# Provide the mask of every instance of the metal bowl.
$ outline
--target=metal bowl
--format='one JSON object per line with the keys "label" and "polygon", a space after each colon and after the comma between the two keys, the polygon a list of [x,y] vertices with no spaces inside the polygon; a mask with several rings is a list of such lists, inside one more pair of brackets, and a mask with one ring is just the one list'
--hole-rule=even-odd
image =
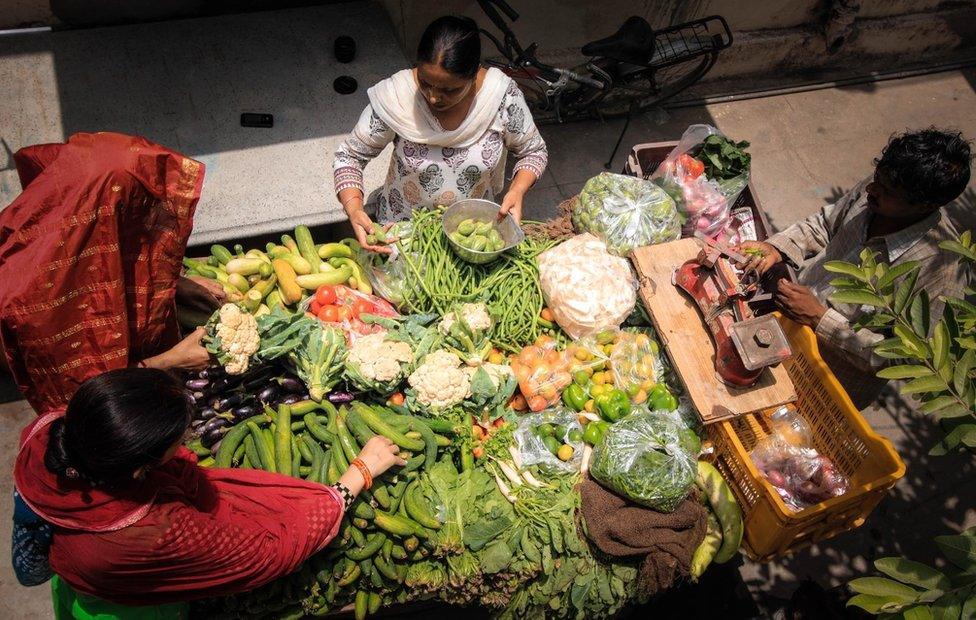
{"label": "metal bowl", "polygon": [[494,260],[503,253],[516,246],[524,240],[525,236],[522,230],[511,215],[507,215],[495,225],[501,237],[506,246],[500,250],[489,252],[472,250],[464,247],[453,240],[450,235],[463,220],[471,218],[482,221],[491,221],[497,218],[501,206],[491,201],[482,199],[464,199],[456,202],[445,210],[442,216],[442,228],[453,250],[461,259],[474,264],[484,264]]}

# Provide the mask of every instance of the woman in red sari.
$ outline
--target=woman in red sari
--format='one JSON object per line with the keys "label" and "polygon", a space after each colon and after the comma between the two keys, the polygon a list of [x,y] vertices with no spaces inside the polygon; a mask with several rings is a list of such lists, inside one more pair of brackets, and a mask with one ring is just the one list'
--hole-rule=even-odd
{"label": "woman in red sari", "polygon": [[[179,383],[156,368],[187,368],[205,365],[209,361],[196,333],[180,342],[174,302],[186,285],[179,272],[203,180],[203,164],[140,138],[105,133],[73,135],[68,143],[26,148],[14,155],[24,192],[0,214],[0,334],[9,366],[21,390],[41,417],[24,431],[16,463],[15,561],[18,549],[36,551],[48,543],[16,524],[18,515],[38,531],[53,532],[48,557],[52,569],[77,592],[124,605],[154,605],[229,594],[255,588],[295,569],[334,536],[346,505],[371,476],[401,461],[388,441],[369,442],[361,455],[361,467],[344,473],[338,489],[268,473],[243,470],[203,470],[191,452],[178,447],[189,422],[188,406]],[[196,302],[209,294],[196,287]]]}
{"label": "woman in red sari", "polygon": [[202,330],[180,342],[174,300],[199,306],[220,302],[222,291],[203,281],[208,290],[181,276],[181,264],[203,182],[204,165],[140,138],[111,133],[75,134],[64,144],[48,144],[23,148],[14,157],[24,192],[0,214],[0,337],[11,371],[21,391],[39,414],[63,407],[82,381],[103,371],[141,364],[161,368],[192,368],[206,365],[209,357],[199,344]]}

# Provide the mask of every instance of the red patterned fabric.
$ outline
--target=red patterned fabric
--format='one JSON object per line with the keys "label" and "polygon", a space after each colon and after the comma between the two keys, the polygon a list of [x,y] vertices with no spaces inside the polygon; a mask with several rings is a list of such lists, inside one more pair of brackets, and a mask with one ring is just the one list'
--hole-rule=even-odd
{"label": "red patterned fabric", "polygon": [[56,526],[50,556],[51,568],[75,590],[123,605],[154,605],[230,594],[253,589],[296,570],[309,556],[325,547],[337,532],[343,512],[343,501],[334,488],[255,470],[206,469],[197,466],[195,455],[184,448],[170,461],[150,472],[144,480],[109,491],[78,481],[61,480],[42,465],[51,422],[64,414],[59,411],[41,417],[24,431],[14,473],[16,489],[37,515]]}
{"label": "red patterned fabric", "polygon": [[14,157],[24,190],[0,215],[0,335],[10,369],[19,387],[39,414],[64,407],[80,383],[107,370],[124,367],[168,349],[179,340],[175,311],[175,289],[204,175],[203,164],[141,138],[111,133],[85,134],[74,134],[67,143],[34,146],[19,150]]}

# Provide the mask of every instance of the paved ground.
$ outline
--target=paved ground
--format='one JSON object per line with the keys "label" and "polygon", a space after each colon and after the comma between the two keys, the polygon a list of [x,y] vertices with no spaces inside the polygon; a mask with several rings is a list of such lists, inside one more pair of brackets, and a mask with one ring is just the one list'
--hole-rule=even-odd
{"label": "paved ground", "polygon": [[[679,110],[666,119],[650,115],[635,120],[623,144],[675,139],[689,123],[713,123],[734,138],[751,140],[756,188],[774,226],[783,227],[813,211],[871,172],[873,160],[892,132],[933,124],[956,127],[976,138],[976,92],[976,70],[967,70],[857,87],[833,89]],[[934,553],[931,537],[976,524],[976,479],[972,457],[929,458],[926,453],[937,435],[933,423],[914,412],[910,403],[891,393],[883,405],[866,412],[872,427],[891,440],[908,465],[908,473],[861,529],[769,565],[746,563],[737,569],[753,597],[763,602],[786,597],[806,578],[829,588],[869,569],[869,562],[877,556],[903,553],[920,560],[931,560]],[[551,156],[550,169],[530,196],[528,216],[540,219],[553,212],[559,201],[576,193],[587,178],[603,170],[603,163],[619,131],[621,120],[606,124],[590,123],[544,128]],[[15,585],[8,563],[0,561],[0,618],[50,618],[47,588],[25,589]],[[32,417],[23,402],[0,405],[0,422],[6,430],[0,440],[0,471],[10,471],[18,430]],[[0,548],[8,548],[10,499],[0,500]],[[969,228],[974,226],[976,191],[969,189],[960,217]],[[0,475],[0,497],[10,498],[10,479]],[[621,169],[624,153],[614,160],[612,170]]]}

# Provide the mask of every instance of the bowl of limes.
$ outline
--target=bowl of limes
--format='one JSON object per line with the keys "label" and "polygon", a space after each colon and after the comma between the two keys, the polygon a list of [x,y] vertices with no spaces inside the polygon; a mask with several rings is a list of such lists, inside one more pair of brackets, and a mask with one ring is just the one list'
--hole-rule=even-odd
{"label": "bowl of limes", "polygon": [[524,240],[524,233],[511,215],[507,215],[501,219],[497,218],[501,206],[491,201],[482,199],[463,199],[453,204],[445,210],[442,216],[442,226],[452,248],[461,259],[474,264],[482,264],[490,262],[506,251],[516,246]]}

